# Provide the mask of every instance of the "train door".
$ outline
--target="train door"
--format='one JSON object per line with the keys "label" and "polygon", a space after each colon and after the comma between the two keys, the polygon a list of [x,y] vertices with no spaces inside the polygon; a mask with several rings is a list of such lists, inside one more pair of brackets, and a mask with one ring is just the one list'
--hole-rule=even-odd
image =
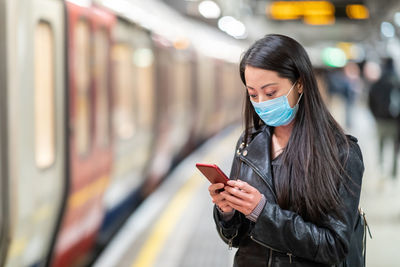
{"label": "train door", "polygon": [[[92,69],[94,93],[94,149],[94,162],[96,162],[96,169],[101,177],[101,179],[109,179],[111,166],[112,150],[112,123],[111,119],[112,109],[112,84],[111,79],[112,75],[111,70],[111,51],[112,45],[111,36],[115,21],[114,15],[97,8],[93,8],[92,12],[93,38],[93,61]],[[98,195],[98,204],[102,203],[102,197]]]}
{"label": "train door", "polygon": [[94,45],[93,58],[94,66],[93,71],[95,98],[95,119],[94,124],[95,128],[94,135],[95,144],[93,148],[94,155],[93,164],[97,172],[95,175],[100,182],[95,183],[102,183],[102,188],[96,196],[96,208],[102,215],[101,219],[98,223],[96,230],[100,231],[104,216],[106,215],[106,209],[104,205],[104,198],[107,187],[108,187],[111,174],[113,154],[113,142],[114,138],[112,128],[113,95],[112,72],[112,31],[115,25],[116,20],[114,16],[99,9],[94,8],[92,17],[93,23]]}
{"label": "train door", "polygon": [[133,47],[131,43],[131,39],[132,33],[130,23],[124,21],[118,20],[115,28],[113,37],[114,41],[111,51],[111,56],[113,68],[113,76],[112,80],[113,94],[112,127],[113,125],[114,147],[113,156],[114,160],[111,172],[109,185],[104,196],[105,217],[97,241],[100,246],[104,246],[123,221],[122,216],[128,216],[128,212],[118,208],[129,194],[130,185],[126,180],[130,178],[128,173],[133,162],[134,155],[128,159],[124,159],[126,154],[135,153],[135,151],[131,144],[132,138],[137,128],[134,110],[136,100],[134,96],[134,82],[136,78],[136,74],[133,70]]}
{"label": "train door", "polygon": [[173,126],[172,120],[171,103],[173,95],[172,80],[173,82],[173,69],[170,65],[172,61],[171,56],[171,52],[173,51],[172,44],[170,41],[159,35],[153,33],[152,37],[154,44],[155,62],[156,84],[155,98],[156,102],[155,115],[154,121],[155,125],[154,129],[155,133],[155,138],[152,153],[152,158],[146,174],[146,179],[142,194],[145,197],[154,190],[168,170],[169,170],[171,162],[171,147],[170,136]]}
{"label": "train door", "polygon": [[152,160],[150,164],[148,176],[144,190],[144,196],[152,191],[171,167],[173,160],[182,152],[185,145],[188,141],[191,128],[191,93],[190,86],[191,80],[190,63],[187,49],[189,44],[187,40],[182,40],[183,42],[174,44],[162,36],[155,34],[153,36],[156,54],[157,76],[157,110],[156,121],[157,125],[156,129],[157,133]]}
{"label": "train door", "polygon": [[140,153],[137,156],[136,168],[141,169],[140,174],[143,180],[143,169],[148,162],[150,157],[151,147],[155,134],[156,105],[155,78],[155,71],[154,50],[152,41],[150,35],[150,33],[141,28],[136,27],[133,33],[134,38],[133,43],[134,47],[133,62],[134,69],[136,74],[135,89],[136,106],[135,113],[137,128],[135,138],[135,147],[138,149],[136,153]]}
{"label": "train door", "polygon": [[52,266],[68,266],[86,261],[95,243],[97,233],[104,215],[102,200],[105,189],[108,183],[111,163],[111,131],[110,110],[111,110],[109,69],[110,63],[110,33],[114,20],[114,16],[95,7],[79,6],[67,1],[68,27],[68,42],[69,52],[68,56],[69,78],[69,125],[70,129],[69,144],[70,161],[69,170],[70,187],[68,193],[66,206],[55,242],[54,250],[51,261]]}
{"label": "train door", "polygon": [[65,108],[64,95],[65,89],[64,70],[64,6],[62,1],[54,0],[36,0],[34,1],[9,1],[8,17],[12,23],[7,25],[9,31],[7,35],[9,60],[8,71],[9,84],[6,88],[9,94],[8,103],[10,117],[7,127],[9,138],[9,147],[8,154],[10,170],[8,176],[10,180],[9,184],[10,202],[10,244],[4,266],[30,266],[43,264],[47,255],[56,225],[59,210],[60,210],[65,183]]}

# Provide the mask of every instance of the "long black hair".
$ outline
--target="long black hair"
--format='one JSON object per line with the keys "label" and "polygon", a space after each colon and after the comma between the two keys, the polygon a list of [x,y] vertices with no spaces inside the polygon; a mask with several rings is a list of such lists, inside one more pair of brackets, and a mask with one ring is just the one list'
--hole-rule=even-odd
{"label": "long black hair", "polygon": [[[299,107],[291,135],[287,145],[283,152],[279,178],[274,180],[279,206],[284,209],[290,209],[300,214],[304,219],[317,223],[330,214],[339,216],[341,202],[338,190],[338,186],[346,176],[343,167],[344,163],[341,156],[343,151],[348,154],[349,144],[343,130],[328,111],[321,97],[310,60],[304,48],[295,40],[286,36],[275,34],[269,34],[254,43],[244,54],[240,63],[240,74],[242,81],[246,86],[245,73],[245,67],[249,66],[277,72],[280,77],[289,79],[292,83],[297,82],[303,89],[303,96],[299,103]],[[249,96],[246,89],[246,100],[244,113],[245,123],[245,142],[248,142],[251,127],[258,129],[264,124],[257,115],[250,101]]]}

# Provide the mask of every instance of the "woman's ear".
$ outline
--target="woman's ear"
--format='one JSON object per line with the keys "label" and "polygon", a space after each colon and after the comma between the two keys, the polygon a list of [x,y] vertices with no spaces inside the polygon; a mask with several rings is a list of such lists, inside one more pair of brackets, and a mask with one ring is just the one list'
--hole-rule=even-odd
{"label": "woman's ear", "polygon": [[299,94],[303,93],[303,83],[300,81],[299,81],[296,86],[297,90]]}

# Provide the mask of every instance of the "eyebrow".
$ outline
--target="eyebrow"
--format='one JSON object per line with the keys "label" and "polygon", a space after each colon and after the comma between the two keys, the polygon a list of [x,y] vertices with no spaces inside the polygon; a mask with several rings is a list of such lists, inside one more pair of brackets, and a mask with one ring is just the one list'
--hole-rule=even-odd
{"label": "eyebrow", "polygon": [[[262,86],[261,85],[261,89],[263,89],[269,86],[273,85],[277,85],[279,83],[268,83],[270,84],[266,84]],[[255,88],[248,86],[246,86],[247,88],[255,90],[253,89]]]}

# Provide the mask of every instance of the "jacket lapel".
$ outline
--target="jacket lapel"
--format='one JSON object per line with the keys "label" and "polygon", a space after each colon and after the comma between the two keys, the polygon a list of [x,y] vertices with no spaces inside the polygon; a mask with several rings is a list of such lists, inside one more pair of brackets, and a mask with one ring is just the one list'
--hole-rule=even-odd
{"label": "jacket lapel", "polygon": [[248,145],[242,152],[240,156],[241,160],[247,163],[253,170],[256,173],[265,181],[270,188],[273,193],[272,187],[272,182],[271,167],[270,152],[271,128],[267,126],[263,126],[261,130],[251,141]]}

